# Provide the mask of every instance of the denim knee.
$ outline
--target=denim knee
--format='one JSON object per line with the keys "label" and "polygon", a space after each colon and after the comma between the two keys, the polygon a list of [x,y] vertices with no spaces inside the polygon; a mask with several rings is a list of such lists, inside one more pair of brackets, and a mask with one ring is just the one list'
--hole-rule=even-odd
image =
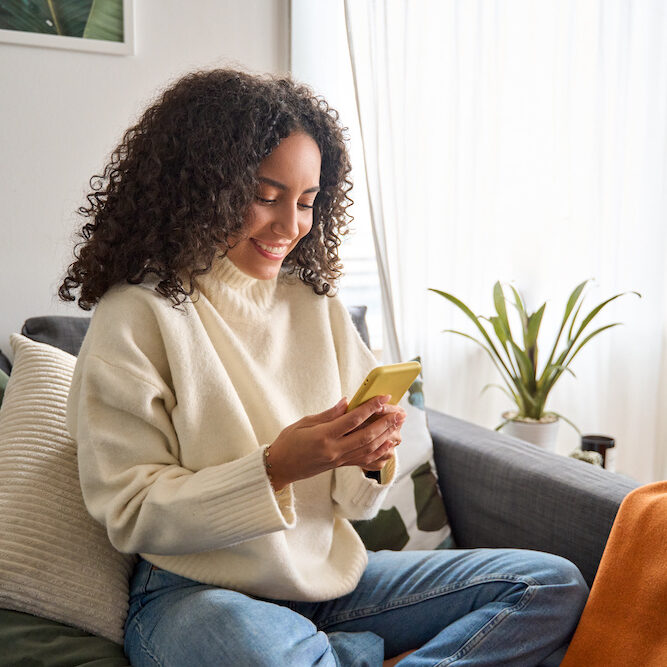
{"label": "denim knee", "polygon": [[559,556],[545,553],[540,556],[540,564],[532,575],[539,585],[548,590],[553,597],[553,611],[560,616],[572,619],[578,619],[585,605],[589,592],[589,588],[577,566],[569,560]]}
{"label": "denim knee", "polygon": [[588,594],[588,587],[580,571],[576,565],[566,558],[553,554],[543,554],[545,574],[539,574],[540,579],[540,583],[548,583],[556,585],[560,585]]}

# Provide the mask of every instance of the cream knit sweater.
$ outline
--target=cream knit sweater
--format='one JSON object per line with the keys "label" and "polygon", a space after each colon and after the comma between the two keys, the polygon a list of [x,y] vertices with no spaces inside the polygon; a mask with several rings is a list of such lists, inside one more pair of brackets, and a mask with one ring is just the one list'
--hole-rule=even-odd
{"label": "cream knit sweater", "polygon": [[376,361],[361,340],[343,304],[336,298],[318,296],[298,279],[284,276],[266,282],[249,277],[224,258],[201,280],[201,297],[176,309],[149,286],[115,286],[100,300],[78,358],[68,402],[68,427],[78,446],[79,471],[84,500],[91,515],[105,525],[111,542],[121,552],[138,553],[160,567],[189,578],[267,598],[316,601],[342,596],[355,588],[368,560],[365,547],[347,519],[373,518],[395,476],[395,458],[384,467],[385,484],[366,478],[359,467],[344,467],[296,482],[274,495],[262,463],[263,446],[273,442],[283,428],[305,416],[332,407],[344,395],[351,396]]}

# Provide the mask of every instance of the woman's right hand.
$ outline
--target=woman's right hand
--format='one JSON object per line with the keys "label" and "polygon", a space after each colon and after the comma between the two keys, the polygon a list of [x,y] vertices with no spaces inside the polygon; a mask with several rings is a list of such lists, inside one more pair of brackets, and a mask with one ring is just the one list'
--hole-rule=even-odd
{"label": "woman's right hand", "polygon": [[[378,460],[386,461],[400,439],[400,428],[405,418],[405,411],[398,406],[387,404],[391,397],[386,395],[373,398],[348,413],[345,412],[348,404],[346,399],[342,399],[337,405],[321,413],[305,417],[285,428],[270,446],[269,459],[274,490],[278,491],[291,482],[307,478],[337,467],[355,465],[368,469],[376,469]],[[375,415],[379,416],[373,421],[365,425],[366,420]]]}

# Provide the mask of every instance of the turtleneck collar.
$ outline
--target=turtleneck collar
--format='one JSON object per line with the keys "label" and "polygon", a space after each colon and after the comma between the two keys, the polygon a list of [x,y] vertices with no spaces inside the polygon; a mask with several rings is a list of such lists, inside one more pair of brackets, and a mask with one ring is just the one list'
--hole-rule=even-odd
{"label": "turtleneck collar", "polygon": [[261,280],[247,274],[238,268],[227,256],[220,259],[215,259],[210,272],[197,278],[202,292],[218,311],[224,310],[224,305],[232,302],[244,309],[256,310],[255,309],[265,310],[272,304],[278,279]]}

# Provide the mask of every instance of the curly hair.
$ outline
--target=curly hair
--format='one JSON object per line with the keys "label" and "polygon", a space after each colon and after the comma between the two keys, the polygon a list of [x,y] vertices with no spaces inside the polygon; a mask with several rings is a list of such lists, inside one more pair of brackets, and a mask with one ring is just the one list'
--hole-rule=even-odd
{"label": "curly hair", "polygon": [[150,276],[158,281],[154,290],[178,306],[197,289],[196,277],[210,271],[215,258],[225,254],[240,231],[258,188],[257,172],[261,162],[293,131],[305,131],[318,145],[321,155],[320,191],[314,202],[312,229],[284,260],[283,266],[313,288],[317,294],[328,294],[342,273],[338,250],[352,217],[345,211],[352,202],[348,195],[352,187],[345,132],[337,112],[305,85],[297,84],[288,77],[256,76],[237,70],[219,69],[189,73],[164,91],[124,135],[101,174],[91,177],[88,205],[79,207],[78,213],[89,220],[80,228],[72,262],[58,291],[60,299],[74,302],[73,290],[80,290],[78,306],[89,311],[112,285],[125,282],[138,285]]}

